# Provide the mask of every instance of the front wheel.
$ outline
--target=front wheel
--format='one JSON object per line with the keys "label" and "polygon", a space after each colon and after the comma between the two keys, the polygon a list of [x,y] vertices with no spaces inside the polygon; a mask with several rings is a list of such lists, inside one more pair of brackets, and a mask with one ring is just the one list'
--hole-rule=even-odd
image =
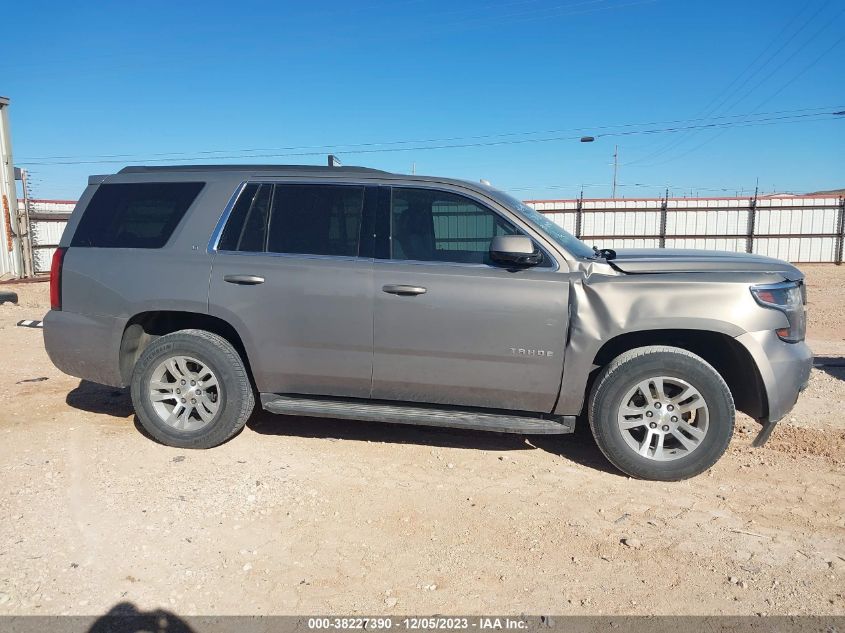
{"label": "front wheel", "polygon": [[598,446],[611,463],[627,474],[642,479],[674,481],[695,476],[711,467],[726,450],[733,432],[735,413],[733,398],[725,382],[712,366],[699,356],[679,348],[664,346],[650,346],[631,350],[620,355],[605,368],[596,381],[590,397],[588,413],[591,428]]}
{"label": "front wheel", "polygon": [[185,448],[208,448],[221,444],[237,433],[245,424],[254,406],[254,397],[247,371],[239,354],[230,343],[218,335],[202,330],[182,330],[156,338],[142,353],[134,369],[131,384],[131,397],[139,420],[145,430],[157,440],[170,446]]}

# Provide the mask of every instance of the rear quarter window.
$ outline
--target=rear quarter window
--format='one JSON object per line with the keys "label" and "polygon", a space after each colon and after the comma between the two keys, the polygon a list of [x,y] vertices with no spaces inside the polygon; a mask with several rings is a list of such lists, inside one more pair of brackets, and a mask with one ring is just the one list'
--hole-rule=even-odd
{"label": "rear quarter window", "polygon": [[128,248],[144,248],[151,249],[163,247],[203,187],[203,182],[106,184],[99,187],[86,208],[71,242],[71,247]]}

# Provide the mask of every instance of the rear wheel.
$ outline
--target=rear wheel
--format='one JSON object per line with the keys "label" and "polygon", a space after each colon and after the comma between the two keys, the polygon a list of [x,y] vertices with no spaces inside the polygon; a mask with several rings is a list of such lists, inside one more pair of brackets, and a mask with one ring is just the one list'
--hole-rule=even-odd
{"label": "rear wheel", "polygon": [[638,478],[670,481],[685,479],[701,473],[713,465],[726,450],[733,432],[735,412],[732,396],[722,377],[701,357],[679,348],[659,346],[651,346],[631,350],[619,356],[607,366],[596,381],[589,401],[589,421],[597,444],[608,459],[623,472]]}
{"label": "rear wheel", "polygon": [[145,349],[134,368],[131,386],[131,395],[138,418],[145,430],[157,440],[167,445],[184,448],[209,448],[225,442],[243,427],[254,406],[254,397],[246,369],[240,356],[231,344],[220,336],[201,330],[183,330],[158,338]]}

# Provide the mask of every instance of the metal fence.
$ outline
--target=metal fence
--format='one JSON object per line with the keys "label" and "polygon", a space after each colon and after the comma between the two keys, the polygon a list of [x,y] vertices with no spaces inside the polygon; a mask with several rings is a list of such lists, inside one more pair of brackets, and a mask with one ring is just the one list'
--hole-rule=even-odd
{"label": "metal fence", "polygon": [[[28,212],[30,227],[30,241],[32,257],[32,270],[37,274],[49,273],[53,253],[58,245],[70,214],[76,203],[75,201],[53,200],[28,200]],[[19,206],[23,205],[24,201],[19,201]]]}
{"label": "metal fence", "polygon": [[690,248],[722,250],[763,254],[797,263],[842,263],[845,226],[845,198],[817,196],[780,196],[753,198],[708,198],[531,200],[526,202],[587,243],[607,248]]}
{"label": "metal fence", "polygon": [[[607,248],[695,248],[757,253],[799,263],[842,263],[845,238],[845,198],[814,196],[794,197],[783,196],[754,198],[718,198],[532,200],[527,203],[588,243]],[[48,273],[53,253],[76,201],[28,200],[34,272]]]}

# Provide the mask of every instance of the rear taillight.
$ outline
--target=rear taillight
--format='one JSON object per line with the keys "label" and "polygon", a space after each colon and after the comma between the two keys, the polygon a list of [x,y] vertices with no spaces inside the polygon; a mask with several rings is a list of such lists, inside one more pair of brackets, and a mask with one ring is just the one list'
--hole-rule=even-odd
{"label": "rear taillight", "polygon": [[52,310],[61,310],[62,306],[62,297],[61,293],[62,287],[62,269],[66,248],[57,248],[53,254],[50,272],[50,301]]}

